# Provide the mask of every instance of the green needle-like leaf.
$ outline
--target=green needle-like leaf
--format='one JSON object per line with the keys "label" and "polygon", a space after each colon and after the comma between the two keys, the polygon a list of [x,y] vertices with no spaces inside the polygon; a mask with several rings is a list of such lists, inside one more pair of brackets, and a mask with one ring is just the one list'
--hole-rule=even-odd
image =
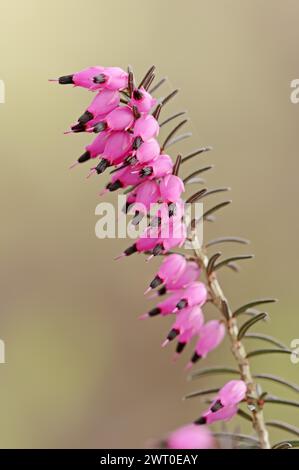
{"label": "green needle-like leaf", "polygon": [[250,259],[254,258],[254,255],[241,255],[239,256],[234,256],[226,259],[220,262],[216,265],[214,269],[215,271],[221,268],[222,267],[227,265],[232,262],[237,261]]}
{"label": "green needle-like leaf", "polygon": [[267,298],[265,299],[261,299],[252,301],[238,308],[233,314],[234,318],[235,317],[246,311],[246,310],[256,306],[259,305],[264,304],[277,302],[277,299]]}
{"label": "green needle-like leaf", "polygon": [[184,396],[184,399],[188,399],[200,396],[202,396],[213,393],[217,393],[220,389],[220,387],[216,388],[214,388],[199,390],[191,393]]}
{"label": "green needle-like leaf", "polygon": [[[255,339],[264,340],[264,341],[274,345],[282,349],[288,349],[286,345],[285,345],[275,338],[269,335],[267,335],[259,333],[246,333],[244,337],[244,339],[248,338],[249,339]],[[256,317],[258,315],[257,313]]]}
{"label": "green needle-like leaf", "polygon": [[278,353],[287,354],[292,354],[295,352],[291,350],[281,349],[262,349],[260,350],[255,350],[248,353],[246,357],[248,358],[253,357],[260,355],[269,354],[274,354]]}
{"label": "green needle-like leaf", "polygon": [[277,428],[291,433],[297,436],[299,436],[299,428],[297,428],[297,427],[281,421],[276,420],[272,420],[265,423],[268,426]]}
{"label": "green needle-like leaf", "polygon": [[227,374],[240,375],[240,372],[236,369],[223,366],[214,366],[216,367],[211,367],[199,369],[199,370],[192,373],[189,377],[191,380],[205,376],[221,374]]}
{"label": "green needle-like leaf", "polygon": [[261,313],[250,319],[243,324],[239,330],[238,336],[238,340],[240,341],[251,326],[252,326],[259,321],[264,319],[267,315],[267,313]]}
{"label": "green needle-like leaf", "polygon": [[261,373],[259,374],[254,374],[254,378],[263,379],[271,381],[285,386],[298,393],[299,393],[299,385],[295,384],[296,383],[289,382],[282,378],[271,374],[265,374]]}

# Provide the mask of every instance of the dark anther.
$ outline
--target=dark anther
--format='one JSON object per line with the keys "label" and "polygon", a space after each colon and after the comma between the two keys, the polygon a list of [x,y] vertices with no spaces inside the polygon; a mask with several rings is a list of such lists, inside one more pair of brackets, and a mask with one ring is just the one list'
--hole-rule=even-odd
{"label": "dark anther", "polygon": [[180,342],[177,344],[176,351],[179,355],[184,349],[186,345],[186,343]]}
{"label": "dark anther", "polygon": [[168,205],[168,211],[169,217],[171,217],[175,215],[176,214],[176,210],[177,208],[175,203],[172,203]]}
{"label": "dark anther", "polygon": [[180,310],[186,307],[188,304],[187,300],[183,299],[181,300],[180,300],[176,306],[179,310]]}
{"label": "dark anther", "polygon": [[162,244],[159,244],[155,246],[152,252],[154,256],[156,256],[162,254],[164,250],[164,248]]}
{"label": "dark anther", "polygon": [[205,417],[200,417],[199,419],[194,422],[194,424],[198,425],[202,425],[206,424],[207,420]]}
{"label": "dark anther", "polygon": [[93,115],[93,114],[88,111],[85,111],[83,115],[79,117],[78,121],[83,124],[85,124],[91,120],[92,120],[94,116]]}
{"label": "dark anther", "polygon": [[211,411],[214,412],[215,412],[221,409],[222,407],[223,409],[223,406],[220,400],[217,400],[213,406],[211,407]]}
{"label": "dark anther", "polygon": [[79,122],[79,123],[74,125],[74,126],[71,127],[71,130],[75,133],[84,132],[85,130],[86,129],[84,124]]}
{"label": "dark anther", "polygon": [[162,219],[159,215],[158,217],[154,217],[150,224],[153,227],[159,227],[161,225]]}
{"label": "dark anther", "polygon": [[137,163],[137,158],[135,156],[131,155],[130,155],[125,159],[125,163],[132,165],[135,165],[133,164]]}
{"label": "dark anther", "polygon": [[130,208],[133,204],[128,202],[126,202],[123,208],[123,212],[126,214],[127,214]]}
{"label": "dark anther", "polygon": [[161,311],[157,306],[156,308],[154,308],[148,312],[148,314],[150,317],[158,315],[162,312]]}
{"label": "dark anther", "polygon": [[199,355],[195,352],[192,357],[191,360],[192,363],[195,363],[202,357]]}
{"label": "dark anther", "polygon": [[160,296],[165,295],[167,292],[167,290],[165,286],[163,286],[160,290],[159,288],[158,295]]}
{"label": "dark anther", "polygon": [[141,115],[138,110],[136,106],[134,105],[132,108],[134,117],[136,120],[140,118]]}
{"label": "dark anther", "polygon": [[136,150],[142,145],[143,141],[141,137],[139,136],[137,136],[134,140],[132,146],[133,150]]}
{"label": "dark anther", "polygon": [[145,167],[141,170],[140,171],[139,175],[142,177],[146,176],[150,176],[153,172],[153,169],[150,167]]}
{"label": "dark anther", "polygon": [[93,131],[94,133],[98,133],[105,130],[107,128],[107,124],[104,122],[99,122],[99,123],[95,125]]}
{"label": "dark anther", "polygon": [[137,249],[136,244],[133,244],[133,245],[127,248],[124,252],[125,255],[128,256],[129,256],[137,252]]}
{"label": "dark anther", "polygon": [[163,281],[162,280],[159,276],[157,276],[151,281],[150,286],[153,290],[154,289],[160,285],[161,285]]}
{"label": "dark anther", "polygon": [[143,93],[139,90],[134,90],[133,95],[134,99],[138,101],[142,99],[143,97]]}
{"label": "dark anther", "polygon": [[167,338],[170,342],[171,341],[175,339],[179,334],[180,333],[179,330],[175,329],[173,329],[168,333]]}
{"label": "dark anther", "polygon": [[95,169],[98,175],[104,172],[110,165],[109,161],[105,159],[102,159],[96,167]]}
{"label": "dark anther", "polygon": [[58,78],[59,84],[65,85],[63,84],[71,84],[75,83],[73,81],[73,75],[65,75],[67,76],[62,76]]}
{"label": "dark anther", "polygon": [[110,183],[107,185],[107,189],[112,192],[117,190],[121,188],[122,187],[122,183],[118,180],[114,181],[116,182]]}
{"label": "dark anther", "polygon": [[145,215],[138,211],[136,211],[134,216],[132,220],[132,224],[136,226],[137,225],[138,225],[144,216]]}
{"label": "dark anther", "polygon": [[93,80],[94,83],[99,84],[105,83],[107,78],[106,77],[105,75],[101,73],[102,74],[98,74],[100,75],[94,77]]}
{"label": "dark anther", "polygon": [[78,163],[83,163],[87,161],[91,158],[90,152],[88,151],[87,151],[81,155],[78,160]]}

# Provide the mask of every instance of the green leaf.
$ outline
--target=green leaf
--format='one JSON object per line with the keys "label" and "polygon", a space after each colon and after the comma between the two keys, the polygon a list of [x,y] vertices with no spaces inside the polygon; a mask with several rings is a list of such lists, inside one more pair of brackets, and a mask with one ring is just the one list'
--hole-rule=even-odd
{"label": "green leaf", "polygon": [[223,192],[229,191],[232,189],[228,187],[219,187],[221,188],[217,188],[209,190],[204,194],[204,197],[215,194]]}
{"label": "green leaf", "polygon": [[275,338],[271,336],[259,333],[247,333],[244,337],[244,339],[248,338],[249,339],[258,339],[263,340],[269,343],[273,344],[278,347],[284,349],[288,349],[286,345],[285,345]]}
{"label": "green leaf", "polygon": [[204,147],[197,149],[184,157],[182,160],[182,163],[184,163],[194,157],[201,154],[209,151],[213,149],[211,148],[213,147],[207,146],[205,147]]}
{"label": "green leaf", "polygon": [[205,246],[207,247],[207,248],[216,244],[231,242],[233,242],[241,244],[246,244],[246,245],[250,243],[250,241],[246,239],[239,237],[230,236],[226,237],[221,237],[208,241]]}
{"label": "green leaf", "polygon": [[291,433],[297,436],[299,436],[299,428],[297,428],[297,427],[281,421],[276,420],[272,420],[265,423],[268,426],[277,428]]}
{"label": "green leaf", "polygon": [[295,352],[291,350],[281,349],[263,349],[261,350],[255,350],[248,353],[246,357],[248,358],[260,355],[269,354],[281,353],[284,354],[292,354]]}
{"label": "green leaf", "polygon": [[198,191],[192,195],[186,200],[186,204],[191,203],[189,204],[193,203],[202,197],[207,191],[207,189],[205,188]]}
{"label": "green leaf", "polygon": [[159,88],[160,88],[160,86],[166,82],[167,78],[165,77],[163,77],[158,83],[149,90],[149,93],[152,94]]}
{"label": "green leaf", "polygon": [[174,145],[179,142],[188,138],[192,136],[192,132],[186,132],[188,133],[180,134],[180,135],[175,137],[169,141],[167,145],[166,144],[165,149],[167,149],[171,146]]}
{"label": "green leaf", "polygon": [[233,439],[235,439],[243,441],[249,441],[255,443],[259,443],[258,439],[252,436],[238,433],[222,432],[215,432],[212,434],[216,437],[229,437]]}
{"label": "green leaf", "polygon": [[286,448],[299,447],[299,440],[290,440],[286,441],[282,441],[278,443],[277,443],[271,448],[274,449],[281,449]]}
{"label": "green leaf", "polygon": [[224,266],[225,266],[231,262],[243,260],[250,259],[254,258],[254,255],[242,255],[238,256],[234,256],[226,259],[221,262],[220,262],[216,265],[214,269],[215,271],[219,269]]}
{"label": "green leaf", "polygon": [[184,178],[183,182],[186,183],[190,180],[202,173],[209,170],[213,168],[213,165],[211,165],[202,168],[192,173],[185,178]]}
{"label": "green leaf", "polygon": [[165,148],[167,148],[167,144],[170,142],[173,137],[181,127],[183,127],[189,120],[190,119],[186,119],[182,121],[168,134],[168,135],[162,145],[161,150],[162,154]]}
{"label": "green leaf", "polygon": [[184,110],[184,111],[179,112],[172,115],[167,118],[161,123],[159,124],[160,126],[160,128],[164,126],[165,125],[178,117],[179,117],[187,113],[188,112]]}
{"label": "green leaf", "polygon": [[259,321],[264,319],[267,315],[267,313],[261,313],[252,318],[247,321],[240,327],[238,335],[238,340],[240,341],[251,326],[252,326]]}
{"label": "green leaf", "polygon": [[183,400],[193,398],[195,397],[202,396],[213,393],[217,393],[220,389],[220,387],[216,388],[214,388],[199,390],[186,395],[182,398],[185,399]]}
{"label": "green leaf", "polygon": [[274,375],[269,374],[265,374],[261,373],[262,374],[256,374],[252,377],[259,379],[263,379],[271,381],[279,384],[284,385],[294,391],[298,393],[299,393],[299,387],[297,384],[289,382],[282,378]]}
{"label": "green leaf", "polygon": [[179,91],[180,90],[176,89],[164,98],[161,101],[161,105],[163,106],[168,102],[174,97],[176,96]]}
{"label": "green leaf", "polygon": [[299,407],[299,402],[292,400],[282,399],[274,396],[268,395],[265,399],[264,397],[264,402],[268,403],[286,405],[295,407]]}
{"label": "green leaf", "polygon": [[233,314],[234,318],[235,317],[246,311],[246,310],[250,308],[258,305],[270,303],[277,302],[277,299],[267,298],[265,299],[261,299],[252,301],[238,308]]}
{"label": "green leaf", "polygon": [[205,212],[202,217],[205,219],[212,214],[217,211],[232,203],[232,201],[230,200],[226,201],[225,201],[213,207]]}
{"label": "green leaf", "polygon": [[292,447],[292,446],[289,442],[283,441],[285,442],[281,442],[273,446],[272,449],[291,449]]}
{"label": "green leaf", "polygon": [[174,175],[178,176],[181,163],[182,157],[180,154],[177,157],[177,158],[173,168],[173,175]]}
{"label": "green leaf", "polygon": [[156,67],[154,66],[155,65],[151,66],[149,70],[148,70],[143,78],[140,83],[138,87],[139,89],[144,86],[147,82],[149,78],[150,77],[151,77],[153,73],[154,72]]}
{"label": "green leaf", "polygon": [[231,368],[223,366],[214,366],[216,367],[211,367],[199,369],[199,370],[192,373],[189,377],[191,380],[205,376],[213,375],[218,374],[227,374],[240,375],[240,372],[236,369]]}
{"label": "green leaf", "polygon": [[214,254],[210,257],[207,267],[207,274],[209,275],[213,272],[214,266],[214,265],[217,260],[221,255],[223,253],[219,252]]}

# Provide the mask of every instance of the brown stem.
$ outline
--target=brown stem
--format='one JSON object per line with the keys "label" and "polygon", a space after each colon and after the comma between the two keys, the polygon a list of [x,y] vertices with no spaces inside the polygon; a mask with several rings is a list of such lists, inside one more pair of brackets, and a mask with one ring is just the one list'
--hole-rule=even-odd
{"label": "brown stem", "polygon": [[196,230],[193,231],[193,242],[194,252],[198,263],[204,271],[210,291],[212,303],[221,311],[231,343],[232,353],[238,365],[241,378],[247,384],[247,394],[246,398],[252,415],[252,425],[257,434],[261,449],[271,449],[268,432],[265,423],[262,408],[258,405],[259,397],[257,392],[256,385],[253,380],[249,362],[246,356],[246,351],[242,342],[238,340],[238,334],[239,330],[238,326],[237,319],[233,317],[231,309],[219,283],[215,271],[209,274],[207,270],[209,259],[200,246],[196,234]]}

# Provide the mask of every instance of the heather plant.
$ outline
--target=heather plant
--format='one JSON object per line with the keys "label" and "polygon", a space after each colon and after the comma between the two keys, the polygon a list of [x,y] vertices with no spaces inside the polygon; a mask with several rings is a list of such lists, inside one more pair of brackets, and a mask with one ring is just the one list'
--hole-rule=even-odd
{"label": "heather plant", "polygon": [[[137,253],[145,254],[148,258],[161,257],[161,265],[145,292],[158,298],[157,306],[140,316],[144,320],[156,316],[170,316],[174,320],[162,346],[166,346],[171,342],[176,342],[176,357],[183,353],[188,344],[193,344],[193,352],[186,366],[187,371],[197,363],[204,363],[204,359],[221,343],[225,335],[229,338],[236,367],[216,366],[208,368],[202,367],[192,373],[192,379],[216,375],[233,376],[233,380],[229,380],[217,388],[203,389],[191,393],[185,398],[204,397],[207,409],[196,416],[194,422],[184,425],[159,441],[158,446],[175,449],[220,448],[223,444],[223,438],[233,448],[289,448],[299,446],[299,441],[294,439],[271,444],[268,429],[274,426],[299,437],[299,429],[287,423],[275,420],[265,421],[263,409],[269,403],[299,407],[299,402],[274,396],[267,392],[263,392],[260,381],[275,382],[298,393],[299,386],[274,375],[262,373],[252,375],[250,361],[252,357],[267,354],[295,354],[273,336],[250,332],[252,327],[266,318],[267,314],[255,308],[276,301],[271,298],[252,300],[233,310],[227,299],[218,280],[218,272],[225,267],[238,270],[237,262],[251,258],[251,254],[223,258],[220,252],[208,254],[209,248],[226,243],[248,244],[247,240],[239,237],[221,237],[202,244],[198,238],[197,224],[213,220],[215,212],[226,207],[232,201],[223,201],[203,212],[199,218],[193,218],[188,225],[184,217],[186,204],[196,204],[212,194],[224,192],[229,188],[201,189],[188,198],[184,197],[187,185],[201,181],[199,176],[213,167],[205,166],[186,176],[180,177],[186,162],[208,151],[210,147],[199,148],[185,156],[178,155],[175,161],[166,152],[169,147],[184,139],[188,134],[176,135],[187,120],[180,121],[169,134],[161,145],[158,140],[160,128],[185,114],[179,111],[160,122],[160,115],[171,98],[175,97],[177,89],[162,99],[154,96],[166,79],[160,80],[154,87],[155,67],[151,67],[137,87],[131,67],[126,71],[116,67],[95,66],[73,74],[60,77],[57,81],[63,85],[72,84],[96,93],[90,105],[66,133],[86,132],[95,135],[94,141],[88,145],[73,166],[93,161],[93,165],[87,176],[99,175],[110,169],[110,179],[100,194],[120,190],[126,195],[125,213],[133,213],[132,224],[138,226],[142,220],[147,220],[147,226],[134,243],[127,248],[118,258],[124,258]],[[215,432],[208,425],[219,421],[230,422],[237,414],[252,424],[253,434],[247,435],[229,431]],[[262,341],[270,347],[246,351],[243,340],[254,338]],[[213,303],[220,315],[217,319],[206,321],[204,310],[206,303]],[[158,214],[151,218],[151,204],[159,205]]]}

